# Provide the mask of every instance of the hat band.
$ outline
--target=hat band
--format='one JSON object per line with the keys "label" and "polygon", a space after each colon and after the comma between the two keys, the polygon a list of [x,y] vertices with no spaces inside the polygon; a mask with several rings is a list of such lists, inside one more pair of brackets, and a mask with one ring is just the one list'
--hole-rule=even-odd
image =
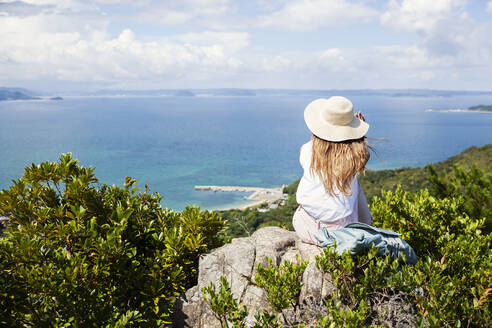
{"label": "hat band", "polygon": [[340,113],[325,111],[321,111],[320,113],[323,121],[324,121],[329,124],[339,126],[344,126],[348,125],[352,122],[354,118],[353,111]]}

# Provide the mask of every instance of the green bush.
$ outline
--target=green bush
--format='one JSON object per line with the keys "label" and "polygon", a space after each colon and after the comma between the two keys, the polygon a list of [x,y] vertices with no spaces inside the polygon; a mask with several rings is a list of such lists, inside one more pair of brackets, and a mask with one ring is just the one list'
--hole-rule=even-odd
{"label": "green bush", "polygon": [[354,256],[345,253],[340,256],[331,248],[327,248],[316,260],[316,265],[323,273],[328,274],[336,288],[332,295],[324,300],[326,309],[314,319],[289,325],[285,319],[281,325],[280,315],[288,304],[297,304],[298,285],[293,278],[288,284],[280,284],[275,278],[285,273],[285,269],[291,266],[260,268],[265,276],[258,284],[267,291],[274,291],[274,297],[268,299],[274,311],[269,313],[263,311],[255,316],[257,322],[255,327],[277,327],[282,326],[309,327],[351,327],[384,326],[394,327],[399,325],[425,327],[486,327],[490,326],[492,285],[492,258],[491,249],[492,235],[486,229],[486,219],[490,219],[490,203],[491,179],[478,169],[472,168],[469,173],[455,167],[452,175],[445,177],[431,173],[430,184],[434,191],[434,196],[426,189],[413,193],[405,192],[398,185],[395,191],[382,191],[382,196],[373,198],[371,209],[374,218],[373,225],[402,233],[402,237],[415,249],[419,259],[414,266],[400,266],[399,260],[377,256],[377,250],[373,248],[366,254]]}
{"label": "green bush", "polygon": [[[255,279],[258,286],[262,287],[267,293],[267,299],[273,311],[259,310],[255,315],[254,328],[292,327],[359,327],[371,326],[384,321],[378,321],[378,314],[372,305],[377,301],[390,298],[401,300],[411,299],[409,294],[402,291],[413,289],[405,284],[402,272],[398,260],[393,260],[389,257],[377,258],[377,251],[374,247],[365,255],[353,258],[347,252],[340,256],[331,248],[327,248],[321,255],[316,258],[316,265],[324,274],[328,274],[336,287],[334,292],[325,302],[324,310],[310,317],[308,313],[313,313],[316,308],[308,308],[313,306],[320,310],[319,304],[324,300],[316,300],[311,304],[299,304],[299,297],[302,285],[302,276],[308,262],[292,263],[285,261],[279,266],[274,266],[268,257],[268,264],[264,269],[260,264]],[[212,283],[209,288],[203,290],[205,300],[210,302],[212,311],[219,317],[219,313],[222,317],[221,324],[226,327],[227,318],[233,318],[237,310],[237,301],[231,295],[230,289],[226,279],[222,277],[220,284],[220,293],[215,293]],[[229,320],[230,326],[239,327],[237,321]],[[403,321],[408,318],[395,318],[395,321]],[[242,313],[248,313],[247,308],[243,306]],[[241,318],[240,325],[244,324],[245,316]],[[236,306],[226,306],[232,303]]]}
{"label": "green bush", "polygon": [[260,263],[257,268],[257,272],[255,276],[256,285],[265,289],[267,293],[267,299],[275,312],[280,313],[291,305],[296,309],[299,305],[297,301],[301,291],[302,285],[302,275],[307,266],[308,262],[300,262],[299,257],[297,257],[297,264],[294,264],[288,261],[285,261],[278,267],[273,266],[270,258],[267,258],[268,267],[263,268]]}
{"label": "green bush", "polygon": [[[278,317],[281,315],[285,323],[290,322],[285,315],[284,310],[292,306],[296,311],[299,306],[298,298],[301,291],[302,283],[302,275],[307,266],[307,262],[300,262],[298,257],[297,264],[285,260],[279,267],[272,265],[272,260],[267,257],[267,266],[258,265],[255,277],[256,284],[266,290],[267,294],[267,299],[272,308],[272,312],[261,309],[254,315],[255,319],[254,328],[276,328],[282,326]],[[225,277],[221,277],[218,294],[212,282],[208,287],[202,289],[204,300],[209,302],[211,309],[223,328],[233,327],[240,328],[245,326],[245,320],[248,313],[247,307],[243,305],[238,306],[238,302],[233,296],[228,282]]]}
{"label": "green bush", "polygon": [[[465,199],[465,203],[470,203],[471,207],[481,212],[478,216],[467,213],[473,217],[487,217],[485,232],[492,232],[492,199],[491,195],[492,189],[492,143],[481,147],[471,147],[461,153],[429,167],[407,168],[374,171],[368,170],[358,178],[369,202],[376,196],[381,196],[381,190],[395,190],[397,186],[401,185],[403,190],[411,192],[417,192],[422,189],[429,189],[432,195],[438,198],[453,197],[461,194]],[[254,209],[219,211],[219,215],[228,221],[227,228],[227,234],[232,237],[239,237],[244,236],[264,226],[280,226],[292,230],[292,218],[298,206],[296,199],[296,195],[299,179],[284,188],[283,192],[289,194],[286,204],[275,209],[271,209],[265,213],[261,213]],[[455,166],[459,165],[463,173],[458,179],[456,188],[445,189],[452,192],[442,193],[438,191],[433,175],[437,175],[439,182],[447,185],[455,184],[456,174]],[[473,166],[478,168],[479,174],[475,173]],[[478,200],[482,206],[476,206]]]}
{"label": "green bush", "polygon": [[486,232],[492,232],[492,175],[485,172],[473,164],[470,170],[466,171],[460,166],[454,165],[452,173],[448,178],[443,174],[439,174],[433,166],[428,167],[430,175],[429,178],[430,188],[433,194],[439,198],[448,198],[463,197],[463,209],[470,217],[486,219],[485,226]]}
{"label": "green bush", "polygon": [[248,314],[247,308],[244,306],[239,306],[237,300],[232,295],[229,283],[225,277],[220,277],[220,286],[217,292],[212,282],[210,282],[209,286],[202,288],[202,293],[205,301],[209,301],[212,310],[217,319],[220,321],[222,328],[228,328],[230,322],[232,327],[237,328],[243,328],[245,325],[245,319]]}
{"label": "green bush", "polygon": [[398,189],[394,192],[383,192],[383,198],[374,198],[371,209],[374,217],[374,225],[400,232],[408,243],[413,246],[416,252],[421,258],[412,270],[412,274],[405,279],[423,289],[423,296],[416,295],[416,300],[426,320],[434,325],[449,326],[467,326],[482,327],[486,325],[491,314],[490,296],[492,289],[492,263],[491,248],[492,234],[482,234],[485,227],[485,218],[470,217],[467,213],[470,209],[466,197],[459,196],[455,198],[438,198],[431,196],[427,190],[412,194]]}
{"label": "green bush", "polygon": [[[99,185],[92,168],[81,167],[70,155],[62,155],[59,163],[46,162],[29,167],[22,178],[13,182],[11,188],[0,191],[0,216],[10,217],[10,223],[0,237],[0,326],[15,327],[153,327],[167,324],[177,295],[196,284],[198,256],[222,244],[223,237],[219,233],[225,223],[214,214],[191,206],[180,213],[161,208],[159,194],[138,191],[135,180],[126,177],[124,187]],[[374,249],[361,256],[337,255],[330,247],[317,260],[317,267],[330,276],[336,288],[333,294],[324,301],[325,309],[310,321],[286,320],[286,307],[297,308],[302,274],[306,263],[285,263],[279,267],[259,267],[255,281],[267,291],[273,312],[261,311],[255,315],[255,327],[305,326],[316,327],[361,327],[377,325],[395,326],[404,321],[415,326],[445,327],[488,327],[491,315],[492,269],[490,222],[492,180],[489,175],[473,167],[469,172],[456,167],[444,175],[429,168],[429,191],[405,192],[399,187],[373,199],[371,208],[375,225],[402,233],[404,239],[413,246],[420,259],[415,266],[401,266],[389,257],[377,257]],[[204,291],[215,304],[223,323],[242,327],[248,310],[232,298],[227,281],[222,280],[218,293],[212,286]],[[293,187],[288,189],[290,196],[286,206],[264,213],[250,210],[234,213],[244,215],[241,220],[254,230],[265,224],[282,224],[288,221],[275,219],[276,215],[290,218],[296,206]],[[396,304],[403,310],[396,315],[387,309],[383,311],[378,307],[382,304]]]}
{"label": "green bush", "polygon": [[92,168],[81,167],[69,154],[63,154],[59,163],[46,162],[26,168],[24,176],[14,182],[9,189],[0,191],[0,216],[9,217],[11,223],[0,238],[0,326],[19,327],[121,327],[125,326],[154,327],[167,322],[177,295],[196,283],[198,258],[200,254],[221,245],[217,234],[224,224],[215,214],[189,206],[181,213],[162,208],[159,193],[149,194],[146,187],[142,194],[136,187],[136,180],[127,177],[123,188],[115,186],[99,185]]}

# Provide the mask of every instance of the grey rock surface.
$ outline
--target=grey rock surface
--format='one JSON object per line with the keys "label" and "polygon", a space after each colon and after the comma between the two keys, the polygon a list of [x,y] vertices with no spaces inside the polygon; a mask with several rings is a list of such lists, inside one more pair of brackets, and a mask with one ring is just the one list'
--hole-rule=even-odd
{"label": "grey rock surface", "polygon": [[202,256],[199,262],[199,268],[198,285],[187,291],[176,303],[174,321],[174,327],[220,327],[220,323],[214,316],[208,304],[204,302],[201,289],[212,283],[218,287],[220,277],[225,276],[230,284],[233,295],[241,303],[247,304],[249,312],[247,323],[251,325],[254,319],[254,314],[260,309],[270,310],[266,297],[266,292],[255,284],[254,278],[258,265],[267,266],[267,257],[271,258],[273,265],[279,265],[285,260],[296,262],[298,256],[300,261],[311,260],[303,276],[303,286],[300,297],[301,302],[308,297],[320,297],[329,293],[332,286],[329,280],[315,266],[314,258],[322,251],[316,246],[302,243],[294,232],[277,227],[266,227],[258,230],[249,237],[233,239],[232,242],[214,250],[210,253]]}
{"label": "grey rock surface", "polygon": [[[322,252],[321,248],[301,242],[295,233],[276,227],[266,227],[258,230],[249,237],[232,239],[232,242],[214,250],[200,258],[198,284],[190,289],[176,301],[173,322],[174,327],[198,327],[203,328],[220,327],[220,323],[211,310],[209,304],[203,301],[202,288],[209,286],[211,281],[218,288],[220,277],[225,276],[230,284],[233,295],[241,303],[247,305],[249,314],[245,322],[249,328],[254,322],[254,315],[261,309],[271,311],[267,298],[266,292],[255,284],[254,278],[259,264],[267,266],[267,257],[271,258],[273,264],[278,266],[285,260],[292,262],[309,260],[302,277],[303,286],[299,298],[300,307],[294,313],[293,308],[284,310],[284,314],[289,322],[293,322],[289,318],[298,318],[302,320],[315,318],[318,314],[325,315],[327,310],[324,301],[336,290],[327,274],[323,274],[316,267],[314,258]],[[417,319],[415,305],[407,304],[400,294],[376,300],[373,309],[376,315],[372,323],[388,327],[414,327]]]}

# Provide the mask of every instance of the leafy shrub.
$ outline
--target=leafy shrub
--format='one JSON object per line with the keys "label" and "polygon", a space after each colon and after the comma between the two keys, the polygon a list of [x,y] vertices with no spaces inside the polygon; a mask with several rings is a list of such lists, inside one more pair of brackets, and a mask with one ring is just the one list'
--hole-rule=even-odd
{"label": "leafy shrub", "polygon": [[59,163],[46,162],[26,168],[24,176],[14,182],[9,189],[0,191],[0,216],[9,217],[11,223],[0,238],[0,326],[59,327],[65,326],[90,327],[155,326],[166,323],[177,295],[196,283],[198,255],[220,245],[217,234],[224,224],[215,214],[191,206],[179,213],[161,207],[159,194],[140,193],[136,186],[136,180],[127,177],[123,188],[98,184],[92,168],[81,167],[69,154],[63,154]]}
{"label": "leafy shrub", "polygon": [[[485,327],[490,326],[492,285],[492,260],[491,251],[492,233],[484,233],[490,207],[490,177],[474,167],[468,172],[456,167],[451,175],[431,177],[430,184],[434,189],[435,196],[425,189],[414,193],[404,192],[399,185],[395,191],[382,191],[382,196],[373,198],[371,209],[374,218],[373,225],[402,233],[402,237],[414,248],[420,259],[414,266],[400,266],[399,262],[388,257],[376,256],[377,250],[373,248],[366,254],[351,257],[348,253],[337,255],[333,248],[326,248],[320,257],[316,257],[316,266],[323,272],[329,275],[336,288],[332,295],[325,300],[325,308],[309,325],[315,327],[362,327],[378,325],[393,327],[403,326],[434,327]],[[279,327],[288,321],[279,322],[279,309],[289,303],[296,304],[298,295],[296,283],[285,284],[287,290],[278,293],[279,284],[275,277],[281,274],[285,269],[270,266],[264,269],[265,277],[260,284],[265,290],[278,291],[269,300],[275,312],[269,313],[263,312],[256,314],[256,327]],[[304,327],[309,323],[305,321],[292,326]],[[290,300],[285,299],[282,295],[289,295]]]}
{"label": "leafy shrub", "polygon": [[225,328],[229,328],[229,321],[233,328],[241,328],[245,326],[244,320],[248,314],[247,308],[244,306],[238,306],[238,302],[232,295],[229,283],[225,277],[220,277],[220,285],[217,293],[212,281],[208,287],[202,289],[203,296],[205,302],[208,298],[212,311],[221,324],[221,327]]}
{"label": "leafy shrub", "polygon": [[[256,284],[266,290],[267,294],[267,299],[274,311],[259,310],[255,315],[255,328],[265,327],[273,328],[282,326],[277,316],[282,315],[285,323],[289,322],[283,311],[293,305],[295,311],[299,305],[297,301],[302,288],[302,275],[307,265],[307,261],[301,263],[297,257],[297,264],[285,260],[279,267],[272,265],[271,259],[267,257],[267,261],[268,265],[264,268],[261,264],[258,265],[255,277]],[[248,313],[247,307],[243,306],[239,307],[237,301],[232,295],[228,281],[225,277],[221,277],[220,281],[219,292],[217,293],[212,281],[208,287],[202,289],[204,300],[209,302],[211,309],[223,328],[231,326],[237,328],[245,326],[245,319]]]}
{"label": "leafy shrub", "polygon": [[[278,267],[273,265],[268,258],[268,266],[264,268],[259,264],[255,280],[259,286],[265,289],[272,311],[261,310],[256,313],[253,327],[259,328],[288,327],[360,327],[380,323],[388,323],[387,318],[380,320],[376,305],[391,298],[400,301],[394,307],[400,309],[406,300],[410,298],[409,294],[402,292],[413,288],[405,285],[402,272],[409,269],[399,267],[398,260],[393,260],[389,257],[378,258],[376,249],[372,248],[367,255],[352,257],[347,253],[340,256],[331,248],[326,248],[324,253],[316,258],[316,266],[325,274],[329,274],[335,286],[335,291],[326,301],[322,311],[312,317],[306,317],[306,313],[313,313],[312,309],[307,309],[311,304],[299,304],[298,300],[302,285],[302,275],[308,262],[296,263],[284,262]],[[232,298],[227,281],[223,276],[220,282],[220,293],[215,293],[212,283],[209,288],[203,290],[205,300],[210,302],[211,306],[217,317],[222,316],[221,324],[226,322],[225,318],[233,318],[237,310],[237,300]],[[398,318],[390,318],[392,324],[403,322],[414,324],[414,316],[401,311]],[[247,308],[243,307],[243,313],[248,313]],[[323,300],[316,300],[315,305]],[[231,303],[235,306],[226,306]]]}
{"label": "leafy shrub", "polygon": [[[487,217],[485,232],[492,232],[492,203],[490,179],[492,172],[492,143],[481,147],[471,147],[457,155],[435,164],[430,167],[406,168],[373,171],[369,170],[359,177],[359,181],[369,202],[375,196],[381,196],[381,190],[395,190],[397,186],[401,185],[403,190],[411,192],[417,192],[422,189],[428,188],[432,195],[438,198],[454,197],[460,194],[465,197],[465,202],[473,193],[469,194],[463,187],[468,186],[470,181],[460,181],[461,186],[451,194],[438,194],[434,188],[432,177],[432,170],[434,170],[443,183],[448,183],[454,179],[454,167],[457,165],[462,168],[467,176],[475,174],[467,172],[475,165],[481,170],[483,179],[489,179],[488,186],[480,187],[473,182],[478,180],[474,177],[468,178],[477,186],[470,188],[478,191],[478,187],[488,200],[480,207],[472,206],[480,211],[489,211],[478,217]],[[299,179],[283,189],[284,193],[288,193],[288,198],[286,204],[275,209],[271,209],[265,213],[261,213],[253,209],[219,211],[219,215],[228,221],[227,228],[227,234],[232,237],[240,237],[265,226],[284,226],[292,230],[292,218],[298,206],[295,196],[299,182]],[[477,217],[468,213],[472,217]]]}
{"label": "leafy shrub", "polygon": [[298,305],[298,298],[300,294],[302,286],[302,275],[307,266],[308,262],[300,262],[299,257],[297,257],[297,264],[294,264],[288,261],[284,261],[279,267],[273,266],[270,258],[267,258],[268,267],[263,268],[261,264],[258,265],[255,277],[256,284],[260,287],[264,288],[267,292],[267,299],[275,312],[280,313],[285,309],[291,305],[296,309]]}
{"label": "leafy shrub", "polygon": [[470,170],[466,171],[460,166],[454,165],[452,173],[448,178],[445,174],[439,174],[432,165],[428,167],[430,175],[429,178],[430,188],[433,194],[439,198],[448,198],[463,197],[463,209],[470,217],[477,218],[486,218],[485,227],[486,232],[492,232],[492,174],[487,175],[484,171],[479,169],[474,163]]}
{"label": "leafy shrub", "polygon": [[427,190],[412,194],[403,191],[398,187],[395,192],[383,192],[383,198],[374,198],[371,209],[375,225],[401,232],[408,243],[412,245],[421,258],[406,279],[411,284],[423,288],[423,296],[416,295],[416,301],[427,321],[434,325],[449,326],[460,325],[481,327],[486,325],[491,314],[490,297],[492,290],[492,258],[490,249],[492,238],[492,234],[482,234],[485,227],[485,218],[475,218],[468,215],[467,202],[462,196],[441,199],[431,196]]}

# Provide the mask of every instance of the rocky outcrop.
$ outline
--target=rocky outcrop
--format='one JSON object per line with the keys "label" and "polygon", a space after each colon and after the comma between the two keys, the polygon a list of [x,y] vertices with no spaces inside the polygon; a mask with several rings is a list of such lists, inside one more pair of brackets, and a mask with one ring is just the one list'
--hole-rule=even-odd
{"label": "rocky outcrop", "polygon": [[[278,265],[287,260],[296,263],[298,255],[301,261],[310,260],[302,276],[303,285],[299,298],[300,305],[294,314],[293,309],[286,309],[282,319],[286,318],[290,323],[300,320],[307,322],[317,317],[318,314],[326,314],[326,306],[323,301],[330,296],[335,289],[327,274],[323,274],[315,267],[315,257],[322,252],[319,247],[301,242],[295,233],[276,227],[266,227],[256,231],[251,237],[237,238],[230,243],[216,249],[200,258],[198,284],[181,296],[175,304],[174,327],[198,327],[203,328],[220,327],[220,323],[213,314],[208,303],[203,301],[201,289],[208,286],[212,281],[217,288],[220,277],[225,276],[229,283],[234,297],[241,303],[247,305],[249,314],[246,320],[247,326],[251,326],[254,322],[254,316],[259,309],[271,310],[267,298],[266,292],[255,284],[254,278],[258,265],[267,266],[267,256],[272,260],[272,264]],[[397,294],[395,295],[385,295],[372,306],[374,316],[370,323],[389,327],[414,327],[416,322],[415,307],[406,303],[404,298]]]}
{"label": "rocky outcrop", "polygon": [[278,265],[285,260],[296,262],[298,255],[301,261],[308,260],[310,261],[303,275],[303,285],[300,297],[300,304],[310,302],[314,299],[320,299],[329,295],[334,287],[331,283],[315,266],[315,256],[321,252],[320,248],[316,246],[302,243],[294,232],[289,231],[276,227],[266,227],[256,231],[251,237],[237,238],[230,243],[214,250],[200,259],[199,268],[198,284],[189,290],[177,301],[174,322],[175,327],[220,327],[219,322],[214,316],[208,304],[203,301],[201,289],[209,285],[211,280],[217,287],[220,277],[224,276],[228,279],[234,297],[248,306],[249,314],[247,321],[250,325],[254,318],[254,314],[260,309],[269,309],[269,305],[266,299],[266,292],[255,284],[254,278],[258,264],[267,265],[267,257],[271,258],[274,265]]}

